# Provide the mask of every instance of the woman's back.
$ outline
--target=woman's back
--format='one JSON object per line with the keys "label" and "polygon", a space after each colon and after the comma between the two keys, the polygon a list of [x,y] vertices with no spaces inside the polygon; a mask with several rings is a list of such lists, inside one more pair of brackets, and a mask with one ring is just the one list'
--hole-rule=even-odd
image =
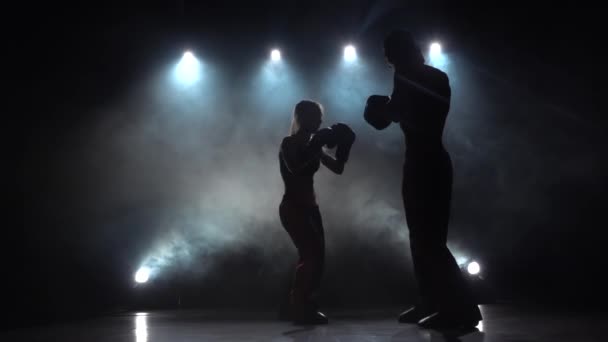
{"label": "woman's back", "polygon": [[[283,139],[279,153],[280,172],[285,186],[284,199],[294,203],[299,203],[312,205],[316,205],[316,198],[314,190],[314,174],[319,170],[320,164],[320,157],[312,156],[306,149],[306,144],[300,141],[293,136],[288,136]],[[296,163],[298,167],[294,167]]]}

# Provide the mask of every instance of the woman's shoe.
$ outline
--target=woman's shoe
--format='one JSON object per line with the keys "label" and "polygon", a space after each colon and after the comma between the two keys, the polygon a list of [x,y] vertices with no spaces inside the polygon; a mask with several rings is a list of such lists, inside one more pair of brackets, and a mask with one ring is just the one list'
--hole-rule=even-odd
{"label": "woman's shoe", "polygon": [[318,311],[307,311],[303,312],[299,312],[295,314],[294,321],[295,324],[304,325],[313,325],[328,324],[328,320],[326,316],[322,312]]}

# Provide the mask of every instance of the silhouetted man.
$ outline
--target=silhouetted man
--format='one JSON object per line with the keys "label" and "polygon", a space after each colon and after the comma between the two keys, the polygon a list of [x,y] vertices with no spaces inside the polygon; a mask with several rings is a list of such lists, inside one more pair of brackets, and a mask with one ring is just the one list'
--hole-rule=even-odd
{"label": "silhouetted man", "polygon": [[390,33],[384,41],[384,51],[387,62],[394,70],[394,88],[391,96],[371,95],[368,100],[364,116],[368,123],[377,129],[385,129],[392,122],[398,122],[405,136],[406,146],[405,162],[403,168],[402,194],[409,234],[412,257],[421,297],[421,303],[399,315],[399,321],[403,323],[417,323],[424,328],[445,329],[474,327],[481,319],[481,314],[470,293],[458,265],[447,247],[447,236],[450,211],[452,180],[452,166],[450,157],[442,142],[443,129],[450,106],[451,90],[448,77],[444,72],[424,64],[424,58],[413,38],[408,31],[397,30]]}

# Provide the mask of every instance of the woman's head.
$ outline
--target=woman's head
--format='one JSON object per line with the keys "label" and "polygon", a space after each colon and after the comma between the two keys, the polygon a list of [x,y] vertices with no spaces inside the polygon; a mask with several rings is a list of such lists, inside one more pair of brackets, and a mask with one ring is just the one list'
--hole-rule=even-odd
{"label": "woman's head", "polygon": [[318,130],[322,122],[323,112],[323,106],[317,102],[309,100],[302,100],[295,105],[290,134],[294,135],[299,132],[306,133],[312,133]]}
{"label": "woman's head", "polygon": [[422,53],[418,45],[409,31],[403,30],[394,30],[385,37],[384,44],[384,51],[387,62],[396,68],[401,69],[423,65],[425,61]]}

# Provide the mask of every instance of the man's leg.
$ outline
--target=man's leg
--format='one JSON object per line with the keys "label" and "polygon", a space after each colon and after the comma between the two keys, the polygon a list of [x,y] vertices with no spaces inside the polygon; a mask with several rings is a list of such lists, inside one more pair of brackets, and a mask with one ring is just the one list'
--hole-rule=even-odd
{"label": "man's leg", "polygon": [[424,265],[429,268],[423,271],[428,274],[428,290],[433,298],[439,315],[432,319],[424,320],[421,325],[428,327],[448,327],[452,325],[469,325],[480,320],[481,315],[457,263],[447,246],[447,241],[451,202],[452,177],[451,168],[447,166],[432,179],[424,182],[429,188],[420,196],[423,196],[425,205],[421,228],[415,232],[419,234],[416,246],[425,261]]}
{"label": "man's leg", "polygon": [[433,282],[432,275],[433,261],[425,244],[425,221],[426,214],[425,209],[423,184],[417,181],[414,170],[404,168],[404,174],[402,188],[402,196],[409,234],[411,257],[420,297],[420,301],[412,308],[402,313],[399,317],[399,322],[404,323],[416,323],[421,319],[437,311],[435,300],[432,289]]}

